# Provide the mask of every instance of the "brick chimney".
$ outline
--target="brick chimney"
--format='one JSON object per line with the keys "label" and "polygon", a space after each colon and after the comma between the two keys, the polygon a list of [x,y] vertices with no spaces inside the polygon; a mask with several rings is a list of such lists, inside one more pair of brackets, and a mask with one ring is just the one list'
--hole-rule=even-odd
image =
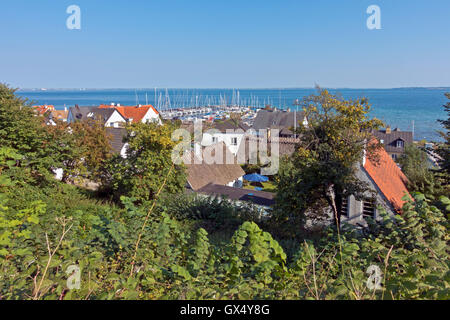
{"label": "brick chimney", "polygon": [[386,130],[386,134],[391,134],[391,127],[389,126],[387,126]]}

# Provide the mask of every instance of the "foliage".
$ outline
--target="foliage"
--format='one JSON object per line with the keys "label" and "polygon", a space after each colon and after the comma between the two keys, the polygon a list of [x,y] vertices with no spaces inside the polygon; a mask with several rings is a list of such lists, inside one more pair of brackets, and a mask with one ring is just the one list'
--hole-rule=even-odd
{"label": "foliage", "polygon": [[[439,132],[445,142],[439,144],[437,151],[437,153],[442,159],[439,163],[441,168],[436,174],[436,178],[443,188],[444,189],[443,194],[450,194],[450,134],[450,101],[443,107],[447,113],[448,117],[446,120],[438,120],[444,127],[446,131]],[[446,93],[446,97],[450,100],[450,93]]]}
{"label": "foliage", "polygon": [[416,146],[412,144],[413,145],[407,145],[405,148],[404,154],[400,157],[398,161],[404,174],[408,177],[408,189],[411,191],[415,191],[425,193],[431,195],[435,193],[435,189],[438,188],[434,179],[434,175],[429,168],[430,166],[427,156],[426,152]]}
{"label": "foliage", "polygon": [[0,83],[0,139],[2,146],[12,148],[19,152],[23,157],[20,162],[29,167],[34,179],[41,182],[48,180],[52,176],[51,168],[60,167],[61,163],[52,157],[53,151],[50,145],[50,137],[47,136],[41,117],[37,117],[31,108],[27,100],[20,98],[15,95],[15,89],[11,89],[6,85]]}
{"label": "foliage", "polygon": [[78,177],[82,177],[94,180],[100,179],[102,168],[111,156],[111,144],[105,127],[101,121],[90,119],[86,121],[80,121],[69,124],[57,121],[55,126],[48,126],[47,130],[52,137],[51,141],[58,144],[59,148],[55,147],[54,150],[62,150],[62,157],[61,161],[64,165],[64,174],[63,181],[73,180]]}
{"label": "foliage", "polygon": [[370,105],[366,99],[352,100],[346,100],[331,94],[326,90],[319,90],[319,94],[308,97],[303,102],[309,126],[301,126],[298,130],[301,142],[293,155],[281,163],[277,183],[278,190],[277,197],[277,208],[279,219],[285,221],[295,217],[303,226],[307,210],[313,208],[316,220],[323,220],[326,213],[325,208],[331,210],[339,225],[342,198],[352,195],[361,200],[368,188],[367,184],[363,182],[356,176],[358,164],[362,161],[365,151],[367,156],[375,158],[375,150],[380,147],[378,143],[368,143],[371,139],[371,132],[382,124],[379,120],[369,118]]}
{"label": "foliage", "polygon": [[[415,196],[415,201],[405,204],[403,216],[385,217],[381,224],[372,223],[362,232],[344,228],[341,233],[341,250],[338,245],[338,235],[332,227],[327,236],[317,245],[307,242],[302,243],[294,256],[289,258],[276,240],[252,221],[240,225],[230,240],[220,245],[212,244],[205,229],[190,229],[180,222],[169,217],[170,208],[159,207],[160,214],[152,217],[141,235],[141,245],[137,250],[136,258],[132,259],[139,230],[147,213],[145,209],[134,205],[135,199],[122,197],[124,210],[95,203],[78,211],[67,207],[60,211],[50,210],[54,197],[41,195],[43,200],[23,203],[18,209],[12,188],[3,188],[0,203],[0,298],[5,299],[449,299],[448,223],[443,214],[420,194]],[[374,291],[367,288],[366,269],[374,264],[382,269],[382,290]],[[66,269],[72,264],[81,268],[81,289],[68,289]],[[71,187],[66,199],[74,196],[75,188]]]}
{"label": "foliage", "polygon": [[[449,250],[448,221],[440,208],[450,210],[450,199],[441,196],[439,206],[433,206],[423,194],[414,194],[414,201],[408,198],[401,215],[393,217],[384,214],[381,222],[370,221],[366,230],[344,226],[339,234],[336,228],[329,228],[326,235],[316,244],[306,241],[299,243],[295,255],[288,255],[278,241],[262,229],[262,224],[248,208],[238,208],[225,200],[201,198],[167,197],[165,201],[157,201],[161,190],[173,191],[179,188],[177,177],[167,167],[170,147],[170,129],[139,125],[129,131],[129,158],[120,163],[125,169],[121,172],[131,186],[136,186],[131,174],[140,174],[147,165],[153,174],[144,178],[162,181],[149,198],[131,187],[128,192],[153,201],[146,203],[132,197],[120,196],[121,207],[99,201],[74,186],[59,182],[37,184],[36,175],[53,163],[34,158],[43,155],[37,148],[40,144],[27,132],[18,133],[23,143],[10,140],[0,147],[0,300],[31,299],[61,300],[84,299],[378,299],[449,299]],[[219,244],[212,243],[209,233],[197,224],[188,224],[192,221],[210,221],[215,225],[233,222],[232,238]],[[368,268],[375,265],[381,269],[380,290],[371,290],[368,286]],[[67,286],[74,266],[80,269],[80,289]],[[45,143],[47,133],[40,131],[39,126],[30,126],[29,131],[42,134]],[[0,108],[0,119],[7,119],[5,110]],[[57,144],[48,149],[65,150]],[[8,90],[3,90],[0,97],[8,96]]]}
{"label": "foliage", "polygon": [[116,199],[123,195],[135,198],[139,201],[143,202],[153,200],[159,188],[167,176],[167,181],[165,190],[169,193],[174,193],[182,191],[186,182],[186,178],[183,166],[174,165],[171,157],[172,151],[176,144],[172,139],[172,133],[176,128],[169,124],[161,125],[154,123],[138,123],[127,127],[127,134],[125,141],[128,145],[125,159],[118,155],[114,156],[105,166],[102,180],[104,188],[109,188],[114,194]]}
{"label": "foliage", "polygon": [[229,230],[237,228],[241,224],[247,221],[259,221],[261,213],[255,206],[246,203],[238,204],[224,198],[203,196],[205,195],[190,194],[173,195],[167,198],[161,205],[168,213],[171,217],[181,221],[189,220],[199,222],[198,225],[211,232],[219,230]]}

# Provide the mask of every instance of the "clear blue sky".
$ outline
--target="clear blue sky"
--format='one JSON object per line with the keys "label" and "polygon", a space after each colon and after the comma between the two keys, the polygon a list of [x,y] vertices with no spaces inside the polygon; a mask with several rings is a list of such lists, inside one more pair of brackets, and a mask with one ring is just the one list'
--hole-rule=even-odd
{"label": "clear blue sky", "polygon": [[[410,86],[450,86],[450,0],[294,0],[260,1],[246,0],[150,0],[146,1],[128,0],[52,0],[5,0],[0,7],[0,81],[22,88],[135,88],[168,87],[237,88],[312,87],[316,82],[323,87],[384,88]],[[73,3],[81,7],[81,30],[67,30],[66,25],[66,8]],[[367,7],[372,4],[380,5],[382,30],[368,30],[366,26]]]}

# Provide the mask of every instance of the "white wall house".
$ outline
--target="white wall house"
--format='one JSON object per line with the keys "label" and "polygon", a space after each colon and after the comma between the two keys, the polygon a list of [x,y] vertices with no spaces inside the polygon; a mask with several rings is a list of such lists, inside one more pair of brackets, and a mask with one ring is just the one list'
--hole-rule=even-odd
{"label": "white wall house", "polygon": [[223,142],[232,154],[236,156],[242,142],[247,131],[251,128],[239,121],[231,119],[221,120],[223,121],[214,122],[211,129],[206,130],[203,134],[202,141],[202,146],[209,146],[218,143]]}
{"label": "white wall house", "polygon": [[105,123],[105,127],[112,127],[117,128],[125,126],[126,122],[127,122],[125,118],[116,110],[114,110],[114,111],[111,115],[106,121]]}
{"label": "white wall house", "polygon": [[149,109],[142,119],[141,121],[144,123],[153,122],[157,122],[160,124],[162,124],[162,122],[160,118],[158,113],[152,108],[149,108]]}
{"label": "white wall house", "polygon": [[225,143],[225,144],[234,156],[236,156],[238,152],[240,145],[243,140],[245,133],[243,130],[235,130],[237,131],[232,130],[229,132],[221,132],[217,130],[212,129],[207,131],[203,135],[202,142],[202,146],[209,146],[221,142]]}

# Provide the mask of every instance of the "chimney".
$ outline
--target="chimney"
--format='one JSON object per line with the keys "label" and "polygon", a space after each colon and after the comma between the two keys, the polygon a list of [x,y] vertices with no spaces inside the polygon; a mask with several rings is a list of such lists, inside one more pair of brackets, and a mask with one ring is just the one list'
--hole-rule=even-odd
{"label": "chimney", "polygon": [[389,126],[387,126],[386,130],[386,134],[391,134],[391,127]]}

